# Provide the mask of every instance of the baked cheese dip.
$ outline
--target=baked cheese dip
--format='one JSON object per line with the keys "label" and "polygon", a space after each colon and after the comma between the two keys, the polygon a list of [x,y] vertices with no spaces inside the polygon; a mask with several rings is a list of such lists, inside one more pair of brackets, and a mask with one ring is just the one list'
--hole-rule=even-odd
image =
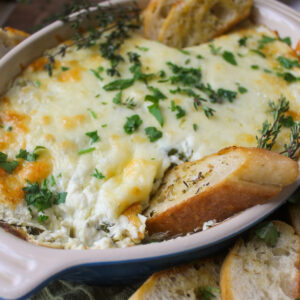
{"label": "baked cheese dip", "polygon": [[[259,133],[265,120],[272,120],[269,103],[285,97],[290,103],[288,114],[296,120],[300,120],[300,76],[299,61],[289,46],[273,32],[261,26],[252,26],[218,38],[209,43],[180,50],[168,47],[158,42],[143,39],[139,33],[132,33],[122,46],[120,53],[124,59],[118,66],[119,76],[111,76],[107,71],[111,63],[100,55],[99,42],[90,48],[78,49],[70,47],[64,57],[57,57],[51,78],[44,67],[47,61],[46,55],[32,62],[14,82],[1,100],[0,159],[0,221],[20,227],[25,232],[29,241],[39,244],[70,249],[124,247],[140,243],[145,237],[145,217],[142,213],[147,207],[152,194],[156,191],[167,169],[174,164],[196,160],[227,146],[235,145],[256,147]],[[274,150],[280,152],[289,139],[289,128],[282,128]],[[58,48],[48,51],[54,53]]]}

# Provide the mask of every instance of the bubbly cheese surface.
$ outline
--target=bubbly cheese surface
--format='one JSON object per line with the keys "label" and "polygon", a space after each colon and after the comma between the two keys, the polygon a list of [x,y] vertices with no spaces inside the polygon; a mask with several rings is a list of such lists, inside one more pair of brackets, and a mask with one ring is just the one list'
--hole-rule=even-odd
{"label": "bubbly cheese surface", "polygon": [[[296,67],[285,71],[277,59],[280,55],[294,60],[295,56],[289,46],[278,40],[273,32],[263,27],[253,27],[217,38],[211,43],[189,48],[182,51],[165,46],[157,42],[143,39],[138,33],[133,33],[120,49],[125,61],[119,65],[120,77],[111,77],[105,72],[110,65],[109,61],[100,56],[98,45],[85,49],[70,48],[64,58],[58,57],[51,78],[43,67],[47,60],[43,57],[33,62],[13,83],[7,94],[2,97],[0,111],[2,126],[0,130],[0,151],[9,155],[7,160],[13,160],[22,148],[31,153],[37,145],[45,147],[35,162],[29,162],[19,159],[19,166],[10,174],[0,169],[0,220],[20,226],[28,232],[30,239],[36,243],[68,248],[94,248],[123,247],[139,243],[145,234],[145,218],[142,213],[149,203],[150,195],[157,189],[165,172],[172,163],[179,163],[186,159],[193,161],[231,145],[257,146],[256,138],[265,120],[272,120],[268,103],[272,99],[276,104],[282,94],[290,101],[289,114],[299,121],[300,101],[300,81],[288,82],[276,73],[289,72],[296,77],[300,77],[300,69]],[[186,68],[201,69],[201,83],[210,85],[213,90],[223,89],[236,92],[236,96],[231,102],[226,98],[220,103],[211,103],[208,95],[201,90],[192,89],[207,101],[201,102],[214,110],[213,116],[207,117],[201,106],[195,108],[195,98],[183,93],[173,93],[178,88],[191,88],[167,79],[174,75],[167,62]],[[45,179],[49,180],[48,188],[54,192],[67,192],[66,202],[48,208],[43,213],[49,218],[42,222],[38,222],[38,213],[27,208],[22,187],[27,186],[27,181],[41,183]],[[143,73],[154,74],[147,84],[142,80],[135,80],[133,84],[122,91],[121,104],[116,99],[119,90],[110,91],[102,88],[116,79],[131,79],[133,75],[129,68],[134,64],[129,61],[128,52],[138,53]],[[163,120],[163,127],[148,109],[153,103],[145,99],[146,95],[154,95],[152,87],[156,88],[167,97],[158,101]],[[138,115],[141,123],[131,135],[126,132],[124,126],[132,115]],[[280,151],[289,138],[289,130],[283,129],[274,150]],[[163,136],[151,142],[144,129],[149,127],[155,127]],[[250,49],[257,49],[263,35],[276,39],[260,49],[264,56]],[[234,55],[236,66],[223,58],[225,50]],[[99,138],[94,141],[87,133],[96,132]],[[240,46],[239,39],[247,37],[246,46]],[[96,170],[104,176],[94,177]]]}

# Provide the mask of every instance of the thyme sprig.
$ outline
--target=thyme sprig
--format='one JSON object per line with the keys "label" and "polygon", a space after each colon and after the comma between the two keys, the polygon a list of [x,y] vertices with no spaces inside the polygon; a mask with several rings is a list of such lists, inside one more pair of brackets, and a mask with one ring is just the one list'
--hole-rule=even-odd
{"label": "thyme sprig", "polygon": [[263,148],[269,150],[271,150],[275,143],[283,123],[285,119],[285,117],[284,113],[288,111],[289,109],[289,103],[286,99],[285,97],[281,96],[277,105],[273,102],[269,102],[269,106],[270,106],[274,121],[271,123],[266,120],[263,124],[262,128],[260,131],[261,135],[262,134],[260,138],[256,137],[258,145],[257,147],[259,148]]}
{"label": "thyme sprig", "polygon": [[291,130],[290,137],[290,143],[284,145],[285,150],[280,153],[283,154],[284,154],[293,159],[296,159],[296,154],[298,150],[300,147],[300,122],[296,122],[290,129]]}
{"label": "thyme sprig", "polygon": [[[89,0],[77,0],[75,6],[66,8],[58,18],[67,23],[76,31],[72,43],[62,45],[56,52],[48,55],[48,62],[44,66],[50,76],[52,76],[55,63],[55,58],[58,56],[64,57],[68,49],[76,45],[78,51],[80,48],[88,48],[95,45],[100,38],[104,40],[99,44],[99,49],[102,56],[110,61],[110,68],[107,69],[107,74],[111,76],[121,76],[117,68],[120,62],[124,61],[124,58],[119,54],[119,50],[124,42],[129,36],[129,31],[139,28],[139,9],[134,1],[131,5],[124,6],[110,5],[105,7],[98,4],[95,9],[97,11],[93,12],[90,8],[93,3]],[[88,32],[86,34],[82,33],[83,23],[88,20],[93,20],[95,25],[89,28]],[[68,14],[75,12],[81,12],[74,16]]]}

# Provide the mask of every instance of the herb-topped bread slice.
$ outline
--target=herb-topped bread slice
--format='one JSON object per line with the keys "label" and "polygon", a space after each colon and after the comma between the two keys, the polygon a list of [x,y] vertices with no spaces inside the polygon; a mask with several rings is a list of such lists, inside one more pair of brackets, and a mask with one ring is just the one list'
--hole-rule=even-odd
{"label": "herb-topped bread slice", "polygon": [[276,221],[265,224],[263,227],[257,229],[255,235],[248,241],[239,240],[226,258],[222,266],[221,275],[221,296],[222,300],[247,300],[251,299],[260,300],[293,300],[300,296],[300,284],[299,280],[300,276],[299,262],[300,248],[300,237],[296,235],[294,229],[285,223]]}
{"label": "herb-topped bread slice", "polygon": [[161,186],[150,202],[150,206],[146,212],[147,220],[146,225],[150,234],[161,232],[171,235],[188,233],[202,228],[204,222],[211,220],[221,221],[245,209],[258,204],[262,204],[278,194],[284,186],[291,184],[298,177],[298,164],[291,159],[279,154],[262,149],[238,147],[228,147],[215,154],[207,156],[200,160],[181,164],[170,170],[166,175]]}
{"label": "herb-topped bread slice", "polygon": [[223,33],[248,16],[254,0],[176,0],[151,0],[143,15],[143,25],[145,37],[159,41],[167,45],[179,48],[196,45],[206,42]]}
{"label": "herb-topped bread slice", "polygon": [[220,271],[222,259],[218,257],[214,259],[204,259],[185,265],[177,267],[164,271],[153,274],[130,298],[129,300],[185,300],[208,299],[220,300],[220,291],[219,287]]}

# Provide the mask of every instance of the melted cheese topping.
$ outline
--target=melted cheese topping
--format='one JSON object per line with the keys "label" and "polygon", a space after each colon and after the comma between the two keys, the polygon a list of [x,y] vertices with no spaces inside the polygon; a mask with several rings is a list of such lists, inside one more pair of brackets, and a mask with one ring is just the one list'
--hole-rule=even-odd
{"label": "melted cheese topping", "polygon": [[[65,57],[57,59],[52,78],[43,68],[46,61],[44,57],[35,61],[15,80],[7,94],[2,98],[0,112],[3,127],[0,131],[0,151],[8,154],[9,160],[13,160],[21,148],[32,152],[36,146],[43,146],[47,148],[36,162],[22,162],[10,175],[0,169],[0,220],[21,226],[28,232],[30,239],[36,243],[68,248],[93,248],[122,247],[139,243],[145,232],[145,217],[140,213],[148,205],[150,194],[157,188],[170,163],[182,163],[182,156],[194,161],[230,145],[256,146],[256,138],[265,120],[272,118],[269,112],[268,100],[277,101],[282,94],[290,101],[290,115],[297,116],[300,109],[300,85],[297,81],[289,83],[275,74],[282,68],[276,59],[279,55],[295,59],[291,49],[285,44],[277,40],[264,46],[265,58],[249,50],[258,48],[258,41],[265,35],[276,38],[274,33],[263,27],[248,28],[219,38],[213,42],[215,48],[222,47],[221,54],[213,54],[208,44],[189,48],[187,54],[153,41],[143,39],[139,34],[133,34],[122,47],[121,54],[127,59],[118,67],[122,78],[132,78],[129,68],[131,64],[126,53],[131,51],[139,54],[143,72],[157,74],[164,69],[167,78],[173,74],[166,63],[170,62],[188,68],[202,68],[202,83],[209,83],[214,90],[221,88],[238,92],[233,102],[205,103],[215,110],[214,116],[207,118],[201,108],[196,111],[192,98],[185,95],[170,93],[178,86],[167,81],[159,82],[159,76],[149,81],[149,85],[157,88],[168,97],[159,103],[164,120],[163,128],[147,109],[151,102],[145,100],[145,95],[152,94],[143,81],[137,81],[122,92],[122,100],[133,98],[135,105],[132,110],[124,105],[117,105],[112,100],[119,91],[107,91],[102,87],[117,78],[108,76],[105,71],[111,64],[99,54],[98,46],[79,50],[69,49]],[[30,212],[26,206],[23,189],[26,178],[32,182],[40,182],[52,175],[57,183],[49,188],[57,192],[67,192],[66,202],[44,210],[49,219],[39,224],[36,214]],[[129,117],[137,113],[143,122],[132,135],[127,134],[123,127]],[[145,127],[156,127],[164,135],[155,142],[150,142],[144,131]],[[283,128],[275,148],[279,151],[288,140],[289,132]],[[171,100],[186,111],[185,117],[177,119],[176,114],[171,108]],[[232,65],[222,57],[223,50],[234,53],[237,65]],[[93,144],[86,133],[96,131],[101,139]],[[244,36],[248,36],[247,47],[241,47],[238,42]],[[98,70],[99,66],[104,68],[99,80],[91,70]],[[92,176],[96,169],[104,175],[104,180]],[[300,68],[292,68],[289,72],[300,77]],[[173,148],[183,155],[168,155]],[[84,154],[78,152],[92,147],[96,149]],[[238,90],[239,86],[245,87],[248,91],[241,94]],[[31,227],[40,229],[34,234],[30,231]],[[197,90],[203,98],[208,99],[207,95]],[[139,46],[149,49],[143,52]],[[5,130],[11,125],[12,131]]]}

